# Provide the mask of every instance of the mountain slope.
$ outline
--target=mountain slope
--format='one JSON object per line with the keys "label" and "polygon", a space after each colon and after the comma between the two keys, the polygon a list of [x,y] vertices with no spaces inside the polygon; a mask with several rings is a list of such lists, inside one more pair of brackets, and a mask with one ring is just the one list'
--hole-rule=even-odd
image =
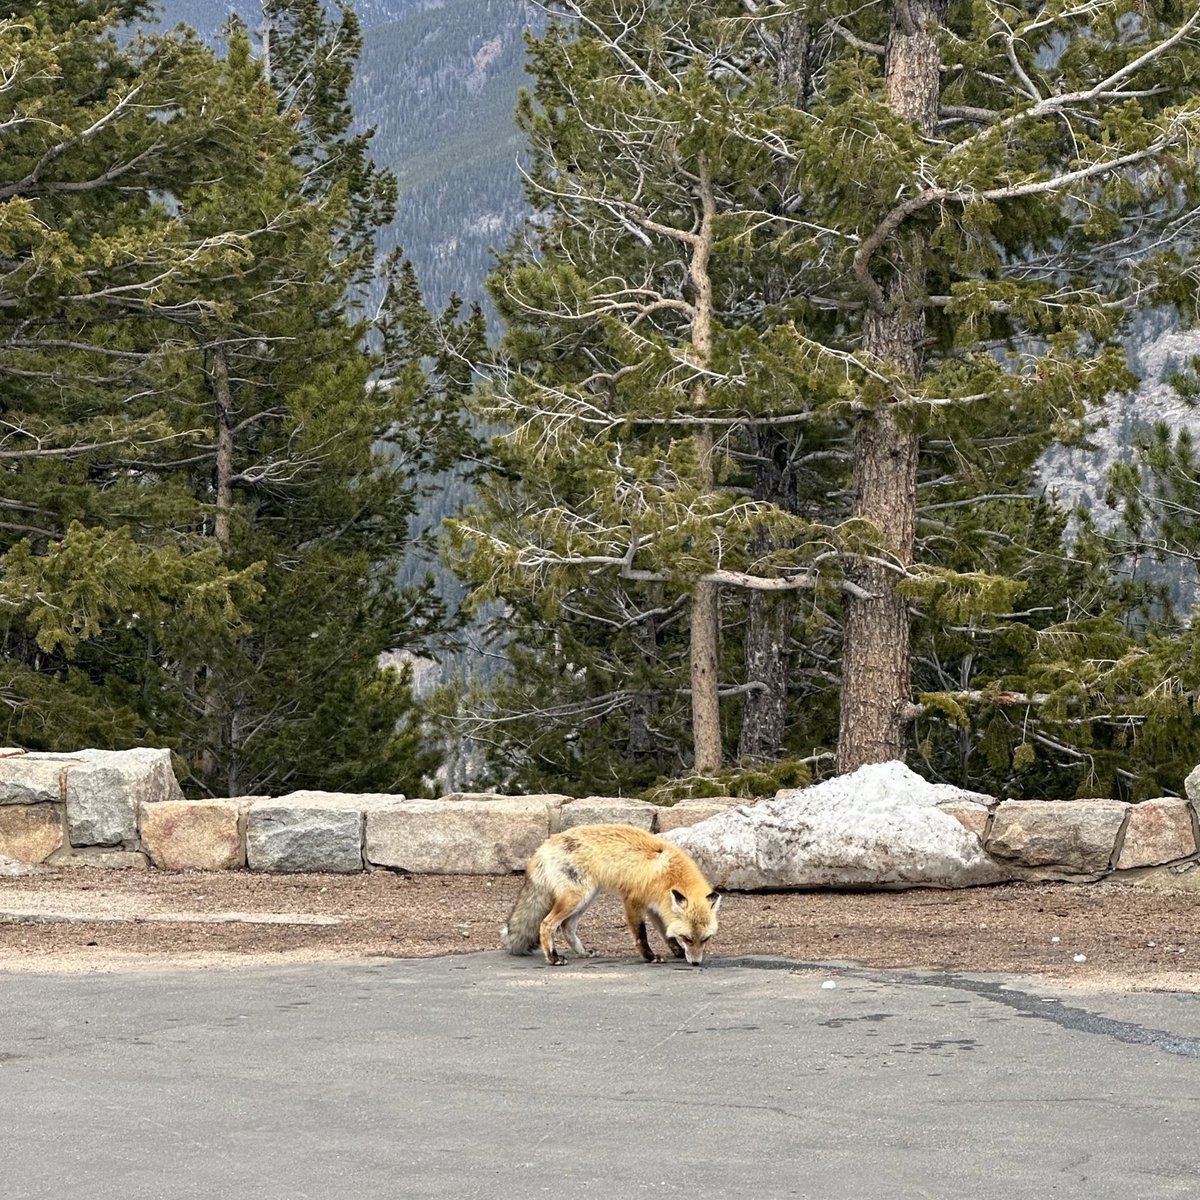
{"label": "mountain slope", "polygon": [[490,248],[502,245],[525,211],[518,161],[524,145],[511,117],[523,79],[524,31],[535,15],[529,6],[509,0],[451,0],[437,7],[414,11],[369,31],[352,98],[362,123],[376,126],[375,158],[397,172],[400,192],[397,218],[382,240],[385,247],[400,244],[413,260],[428,298],[441,305],[452,290],[476,300],[491,264]]}
{"label": "mountain slope", "polygon": [[[254,0],[166,0],[159,7],[163,11],[159,22],[168,28],[182,22],[194,29],[207,39],[216,35],[231,13],[235,13],[252,26],[257,26],[261,19],[261,6]],[[364,29],[395,19],[404,12],[428,5],[428,0],[354,0],[353,7]],[[331,10],[335,7],[330,3],[326,6]]]}
{"label": "mountain slope", "polygon": [[[428,300],[440,307],[454,291],[473,301],[482,297],[482,282],[491,266],[490,248],[502,245],[525,211],[518,162],[523,143],[511,117],[523,79],[524,29],[538,20],[538,10],[517,0],[355,0],[364,31],[364,49],[351,98],[361,127],[377,127],[373,151],[376,161],[396,172],[401,189],[397,217],[380,238],[381,251],[401,246],[414,263]],[[257,0],[169,0],[163,9],[162,25],[187,24],[212,41],[233,11],[255,29],[262,21]]]}

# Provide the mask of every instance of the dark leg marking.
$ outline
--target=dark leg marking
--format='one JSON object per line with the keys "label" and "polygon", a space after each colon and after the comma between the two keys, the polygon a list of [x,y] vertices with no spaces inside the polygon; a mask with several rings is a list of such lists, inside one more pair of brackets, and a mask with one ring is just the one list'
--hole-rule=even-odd
{"label": "dark leg marking", "polygon": [[646,922],[643,921],[639,923],[636,933],[636,939],[639,950],[645,962],[652,963],[656,961],[656,956],[650,946],[648,939]]}

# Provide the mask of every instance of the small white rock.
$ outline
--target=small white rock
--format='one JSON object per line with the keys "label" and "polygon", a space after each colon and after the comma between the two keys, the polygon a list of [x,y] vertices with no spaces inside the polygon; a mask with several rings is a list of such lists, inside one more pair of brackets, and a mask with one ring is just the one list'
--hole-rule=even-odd
{"label": "small white rock", "polygon": [[1056,944],[1060,942],[1061,938],[1057,936],[1053,936],[1050,940],[1052,944]]}
{"label": "small white rock", "polygon": [[837,985],[835,981],[831,980],[826,980],[821,984],[822,989],[834,989]]}
{"label": "small white rock", "polygon": [[1087,955],[1080,953],[1073,956],[1073,961],[1078,962],[1085,962],[1087,959]]}

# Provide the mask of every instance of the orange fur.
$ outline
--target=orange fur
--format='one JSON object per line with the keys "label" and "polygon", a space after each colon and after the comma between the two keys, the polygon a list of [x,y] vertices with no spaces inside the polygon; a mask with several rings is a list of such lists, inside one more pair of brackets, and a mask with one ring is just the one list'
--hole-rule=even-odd
{"label": "orange fur", "polygon": [[648,917],[675,955],[699,965],[707,942],[716,931],[719,899],[691,858],[671,842],[626,824],[600,824],[575,827],[549,837],[535,853],[527,866],[526,883],[501,934],[503,944],[514,954],[528,953],[539,942],[546,960],[553,965],[565,961],[555,948],[555,935],[561,927],[575,954],[588,955],[576,932],[576,925],[600,889],[616,892],[624,898],[626,918],[642,956],[649,962],[660,960],[649,947],[645,926]]}

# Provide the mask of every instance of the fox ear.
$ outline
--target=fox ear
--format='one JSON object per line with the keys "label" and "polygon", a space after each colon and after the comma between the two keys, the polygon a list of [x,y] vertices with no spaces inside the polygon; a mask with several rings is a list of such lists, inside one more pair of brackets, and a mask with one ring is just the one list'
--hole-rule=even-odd
{"label": "fox ear", "polygon": [[710,905],[711,910],[714,914],[719,910],[721,899],[720,894],[715,891],[709,893],[706,899]]}
{"label": "fox ear", "polygon": [[671,892],[672,902],[672,908],[673,912],[678,913],[684,911],[687,906],[687,898],[683,893],[673,888]]}

